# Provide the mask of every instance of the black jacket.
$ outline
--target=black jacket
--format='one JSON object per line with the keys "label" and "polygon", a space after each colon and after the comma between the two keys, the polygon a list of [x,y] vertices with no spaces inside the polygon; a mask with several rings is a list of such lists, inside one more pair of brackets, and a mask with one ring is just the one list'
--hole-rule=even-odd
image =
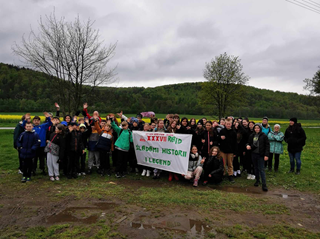
{"label": "black jacket", "polygon": [[84,147],[82,139],[82,133],[79,131],[74,130],[68,133],[66,138],[67,142],[67,147],[69,151],[78,152],[78,153],[82,153],[82,150],[84,150]]}
{"label": "black jacket", "polygon": [[[206,156],[209,152],[210,148],[217,145],[217,137],[213,129],[210,136],[210,134],[211,133],[206,130],[205,130],[202,135],[202,141],[204,138],[205,142],[203,144],[201,152],[202,152],[202,156]],[[210,142],[212,142],[212,145],[210,145]]]}
{"label": "black jacket", "polygon": [[215,156],[210,156],[205,162],[204,167],[204,171],[205,175],[212,174],[210,175],[217,174],[223,174],[224,168],[223,158],[221,156],[219,159]]}
{"label": "black jacket", "polygon": [[[223,128],[220,132],[220,134],[218,138],[219,140],[220,146],[220,150],[224,153],[233,153],[235,156],[237,153],[237,136],[236,132],[232,129],[228,130],[225,128]],[[223,140],[222,141],[221,136],[225,136],[225,139]]]}
{"label": "black jacket", "polygon": [[56,134],[54,131],[50,136],[48,140],[57,145],[59,145],[59,161],[63,161],[65,156],[66,144],[66,136],[61,134]]}
{"label": "black jacket", "polygon": [[303,147],[307,138],[305,132],[301,126],[301,124],[300,123],[296,123],[292,126],[290,126],[286,129],[285,136],[285,141],[288,145],[288,151],[291,153],[301,152],[303,149]]}
{"label": "black jacket", "polygon": [[[259,155],[264,156],[265,156],[269,157],[270,151],[270,144],[267,135],[261,131],[260,131],[258,135],[259,135],[259,139],[258,137],[259,143]],[[254,133],[249,136],[248,144],[246,144],[251,146],[251,152],[253,152],[256,148],[253,144],[253,139],[255,135],[255,133]]]}

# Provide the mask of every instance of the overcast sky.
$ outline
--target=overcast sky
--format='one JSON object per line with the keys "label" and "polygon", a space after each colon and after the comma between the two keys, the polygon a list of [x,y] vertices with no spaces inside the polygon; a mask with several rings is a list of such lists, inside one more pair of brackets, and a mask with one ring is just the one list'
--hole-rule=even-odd
{"label": "overcast sky", "polygon": [[[239,56],[242,61],[244,72],[250,76],[249,85],[267,89],[308,94],[303,89],[304,79],[313,77],[320,64],[320,14],[307,10],[283,0],[155,0],[134,0],[130,1],[122,0],[93,0],[89,1],[85,0],[35,0],[31,1],[21,0],[2,0],[0,11],[0,62],[18,65],[22,65],[21,60],[12,54],[11,47],[15,41],[19,43],[23,34],[29,34],[31,26],[36,31],[40,17],[50,14],[55,8],[57,18],[63,16],[68,20],[73,20],[78,14],[84,22],[89,18],[95,21],[94,27],[100,30],[101,37],[107,45],[118,42],[115,56],[112,60],[112,65],[117,65],[118,79],[116,86],[122,87],[131,86],[138,86],[151,87],[161,85],[188,82],[204,81],[203,74],[205,63],[225,52],[230,55]],[[318,5],[320,13],[320,0],[312,0],[315,9]],[[298,0],[304,2],[310,0]]]}

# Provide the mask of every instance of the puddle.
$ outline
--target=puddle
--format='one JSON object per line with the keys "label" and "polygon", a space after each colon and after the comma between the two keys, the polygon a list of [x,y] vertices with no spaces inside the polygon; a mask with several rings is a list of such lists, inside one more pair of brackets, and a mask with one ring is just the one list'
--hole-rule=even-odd
{"label": "puddle", "polygon": [[222,186],[224,187],[216,186],[209,186],[210,188],[221,191],[228,192],[238,193],[255,194],[264,194],[266,193],[262,191],[260,187],[258,188],[244,188],[233,186]]}
{"label": "puddle", "polygon": [[130,222],[129,226],[140,230],[151,229],[161,229],[173,231],[177,233],[186,233],[191,235],[192,236],[197,236],[201,235],[204,236],[206,232],[212,231],[213,230],[211,227],[204,223],[200,221],[190,219],[182,217],[178,218],[176,218],[151,224],[146,223],[134,222]]}
{"label": "puddle", "polygon": [[297,195],[293,195],[281,194],[275,194],[273,195],[278,196],[285,199],[290,198],[298,198],[301,196]]}
{"label": "puddle", "polygon": [[105,213],[101,211],[114,208],[115,203],[93,203],[94,206],[88,207],[69,207],[60,212],[59,214],[53,215],[47,218],[47,223],[51,224],[65,222],[77,222],[87,224],[92,224],[96,222],[99,217],[101,217],[105,216]]}

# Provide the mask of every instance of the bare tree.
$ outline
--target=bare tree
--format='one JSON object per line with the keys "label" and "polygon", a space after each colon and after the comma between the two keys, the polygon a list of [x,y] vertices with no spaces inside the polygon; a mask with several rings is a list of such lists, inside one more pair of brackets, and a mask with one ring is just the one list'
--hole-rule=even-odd
{"label": "bare tree", "polygon": [[12,48],[14,53],[22,57],[27,65],[35,69],[48,74],[52,77],[52,83],[56,92],[58,101],[60,101],[65,111],[70,113],[75,111],[81,106],[83,101],[96,86],[109,84],[115,81],[115,71],[116,67],[109,67],[109,62],[114,55],[117,43],[106,46],[99,39],[99,31],[93,28],[94,22],[89,19],[85,22],[80,21],[79,16],[72,22],[68,22],[63,18],[57,20],[53,12],[50,16],[46,16],[44,21],[40,16],[39,29],[38,35],[32,29],[28,38],[22,37],[22,44],[15,43]]}
{"label": "bare tree", "polygon": [[227,109],[232,105],[234,106],[244,100],[243,96],[241,100],[242,90],[242,86],[248,82],[249,77],[245,75],[242,71],[243,67],[238,57],[230,56],[225,53],[213,58],[210,63],[205,64],[204,74],[204,78],[208,81],[203,84],[202,89],[200,93],[200,97],[204,105],[211,106],[210,108],[213,109],[214,104],[218,110],[219,119],[226,114]]}

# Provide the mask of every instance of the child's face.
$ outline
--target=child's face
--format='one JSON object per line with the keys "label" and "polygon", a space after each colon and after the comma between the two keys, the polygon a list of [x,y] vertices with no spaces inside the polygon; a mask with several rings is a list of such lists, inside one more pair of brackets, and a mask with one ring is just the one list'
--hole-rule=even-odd
{"label": "child's face", "polygon": [[107,131],[111,131],[109,130],[111,129],[109,125],[105,125],[104,129]]}
{"label": "child's face", "polygon": [[71,119],[68,115],[65,119],[65,120],[68,124],[71,120]]}
{"label": "child's face", "polygon": [[84,119],[80,119],[79,122],[79,124],[84,124]]}
{"label": "child's face", "polygon": [[26,128],[27,131],[31,132],[33,128],[33,125],[31,124],[26,124],[25,128]]}
{"label": "child's face", "polygon": [[151,129],[154,129],[156,126],[156,124],[154,123],[151,124]]}
{"label": "child's face", "polygon": [[209,123],[207,123],[206,126],[206,130],[208,130],[209,131],[212,127],[213,126]]}
{"label": "child's face", "polygon": [[225,126],[227,129],[231,129],[232,123],[230,122],[226,122]]}
{"label": "child's face", "polygon": [[202,124],[197,124],[197,128],[200,129],[203,127]]}
{"label": "child's face", "polygon": [[128,124],[122,124],[122,129],[124,129],[124,130],[128,129]]}
{"label": "child's face", "polygon": [[203,118],[203,123],[206,124],[207,120],[208,119]]}
{"label": "child's face", "polygon": [[176,122],[175,121],[171,124],[171,128],[175,128],[176,126]]}
{"label": "child's face", "polygon": [[38,125],[40,125],[40,120],[38,119],[33,119],[33,124],[37,126]]}
{"label": "child's face", "polygon": [[217,156],[218,152],[217,149],[213,149],[212,154],[212,156]]}
{"label": "child's face", "polygon": [[160,129],[164,128],[164,122],[162,121],[160,121],[158,125],[158,128],[162,128]]}
{"label": "child's face", "polygon": [[254,129],[254,131],[258,134],[260,131],[260,127],[259,126],[255,126]]}
{"label": "child's face", "polygon": [[78,127],[77,125],[73,125],[72,127],[74,132],[75,131],[76,131]]}
{"label": "child's face", "polygon": [[148,131],[149,129],[149,125],[145,124],[144,127],[144,131]]}
{"label": "child's face", "polygon": [[133,124],[134,127],[137,127],[138,125],[138,123],[134,121]]}
{"label": "child's face", "polygon": [[250,123],[249,126],[250,129],[252,130],[254,126],[254,124],[252,123]]}
{"label": "child's face", "polygon": [[225,120],[223,120],[219,123],[224,126],[225,124]]}
{"label": "child's face", "polygon": [[247,120],[243,120],[242,123],[244,127],[247,127],[248,125],[248,121]]}
{"label": "child's face", "polygon": [[83,128],[82,126],[80,129],[81,132],[84,132],[85,130],[84,126]]}
{"label": "child's face", "polygon": [[55,129],[55,133],[59,134],[60,132],[61,134],[62,130],[59,130],[57,126]]}
{"label": "child's face", "polygon": [[106,122],[101,121],[100,124],[101,128],[104,128],[106,123]]}
{"label": "child's face", "polygon": [[186,119],[185,119],[180,123],[184,126],[187,126],[188,123]]}
{"label": "child's face", "polygon": [[198,152],[197,147],[192,147],[191,153],[192,152],[194,154],[196,154]]}

